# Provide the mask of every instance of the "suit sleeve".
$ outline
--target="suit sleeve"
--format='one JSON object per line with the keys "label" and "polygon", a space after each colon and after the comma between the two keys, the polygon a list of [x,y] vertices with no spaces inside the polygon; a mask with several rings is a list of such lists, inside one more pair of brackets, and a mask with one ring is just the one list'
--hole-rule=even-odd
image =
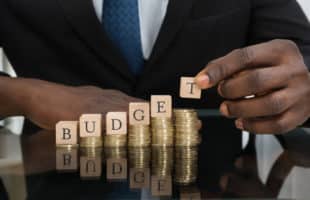
{"label": "suit sleeve", "polygon": [[250,26],[249,38],[250,44],[254,44],[268,41],[274,39],[289,39],[295,42],[299,47],[304,57],[305,62],[310,71],[310,26],[309,21],[303,11],[299,4],[294,0],[252,0],[252,14]]}

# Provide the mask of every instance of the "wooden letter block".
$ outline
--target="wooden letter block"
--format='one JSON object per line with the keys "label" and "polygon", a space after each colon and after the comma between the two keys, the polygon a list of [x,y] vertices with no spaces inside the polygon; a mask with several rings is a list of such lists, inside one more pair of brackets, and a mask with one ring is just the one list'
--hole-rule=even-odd
{"label": "wooden letter block", "polygon": [[127,178],[127,159],[122,158],[118,159],[110,158],[111,159],[107,159],[107,179],[110,180],[126,180]]}
{"label": "wooden letter block", "polygon": [[78,122],[76,121],[61,121],[56,124],[56,145],[76,145],[77,143],[78,126]]}
{"label": "wooden letter block", "polygon": [[172,97],[169,95],[152,95],[151,98],[151,117],[172,117]]}
{"label": "wooden letter block", "polygon": [[171,176],[161,177],[156,176],[152,176],[151,181],[151,192],[152,196],[171,196],[172,194],[172,180]]}
{"label": "wooden letter block", "polygon": [[150,104],[148,103],[130,103],[129,106],[129,124],[132,125],[149,125],[150,123]]}
{"label": "wooden letter block", "polygon": [[88,157],[84,156],[80,158],[80,177],[84,179],[99,179],[101,176],[102,170],[102,166],[101,157]]}
{"label": "wooden letter block", "polygon": [[100,137],[102,133],[102,115],[100,114],[83,114],[80,118],[80,137]]}
{"label": "wooden letter block", "polygon": [[136,189],[149,188],[150,180],[150,169],[148,168],[141,169],[135,168],[131,168],[130,171],[130,188],[132,189]]}
{"label": "wooden letter block", "polygon": [[125,112],[108,112],[106,118],[106,134],[108,135],[125,134],[123,135],[127,134],[127,113]]}
{"label": "wooden letter block", "polygon": [[77,152],[78,152],[77,148],[68,149],[64,148],[57,148],[56,151],[56,170],[61,171],[68,172],[75,171],[78,169],[77,158]]}
{"label": "wooden letter block", "polygon": [[180,86],[180,97],[185,98],[196,99],[200,99],[201,97],[201,89],[197,86],[195,82],[195,78],[193,77],[181,77]]}

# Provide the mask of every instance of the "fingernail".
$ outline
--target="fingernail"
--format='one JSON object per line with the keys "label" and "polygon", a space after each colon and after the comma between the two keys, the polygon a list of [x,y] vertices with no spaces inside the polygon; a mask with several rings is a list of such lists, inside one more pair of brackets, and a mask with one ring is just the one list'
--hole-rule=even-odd
{"label": "fingernail", "polygon": [[238,129],[243,130],[244,130],[244,126],[242,121],[243,120],[239,119],[235,121],[235,124]]}
{"label": "fingernail", "polygon": [[197,85],[201,88],[208,88],[210,83],[210,79],[208,75],[206,74],[202,74],[204,75],[199,75],[196,79],[196,81]]}
{"label": "fingernail", "polygon": [[220,108],[220,111],[224,116],[229,117],[229,113],[227,105],[224,103],[223,103]]}

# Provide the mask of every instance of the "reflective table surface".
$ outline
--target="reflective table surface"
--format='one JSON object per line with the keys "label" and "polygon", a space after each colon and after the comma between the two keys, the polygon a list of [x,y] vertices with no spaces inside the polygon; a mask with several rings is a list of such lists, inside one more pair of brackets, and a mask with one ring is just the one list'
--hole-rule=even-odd
{"label": "reflective table surface", "polygon": [[0,199],[158,199],[212,199],[233,198],[306,199],[310,198],[310,131],[305,128],[300,128],[280,137],[268,135],[251,135],[247,138],[247,134],[241,132],[234,127],[233,121],[213,115],[206,113],[199,117],[204,124],[201,130],[202,142],[198,147],[172,147],[128,148],[55,148],[55,133],[42,130],[37,130],[25,126],[22,136],[12,135],[8,129],[2,128],[0,132]]}

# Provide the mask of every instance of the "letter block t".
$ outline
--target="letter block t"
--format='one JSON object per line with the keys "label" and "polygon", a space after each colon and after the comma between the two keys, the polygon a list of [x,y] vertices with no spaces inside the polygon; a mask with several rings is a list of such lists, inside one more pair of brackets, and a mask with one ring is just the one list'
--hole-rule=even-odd
{"label": "letter block t", "polygon": [[195,78],[193,77],[181,77],[180,90],[180,97],[183,98],[196,99],[200,99],[201,97],[201,89],[197,86],[195,82]]}
{"label": "letter block t", "polygon": [[78,122],[76,121],[61,121],[56,124],[56,145],[76,145],[77,143],[78,126]]}

